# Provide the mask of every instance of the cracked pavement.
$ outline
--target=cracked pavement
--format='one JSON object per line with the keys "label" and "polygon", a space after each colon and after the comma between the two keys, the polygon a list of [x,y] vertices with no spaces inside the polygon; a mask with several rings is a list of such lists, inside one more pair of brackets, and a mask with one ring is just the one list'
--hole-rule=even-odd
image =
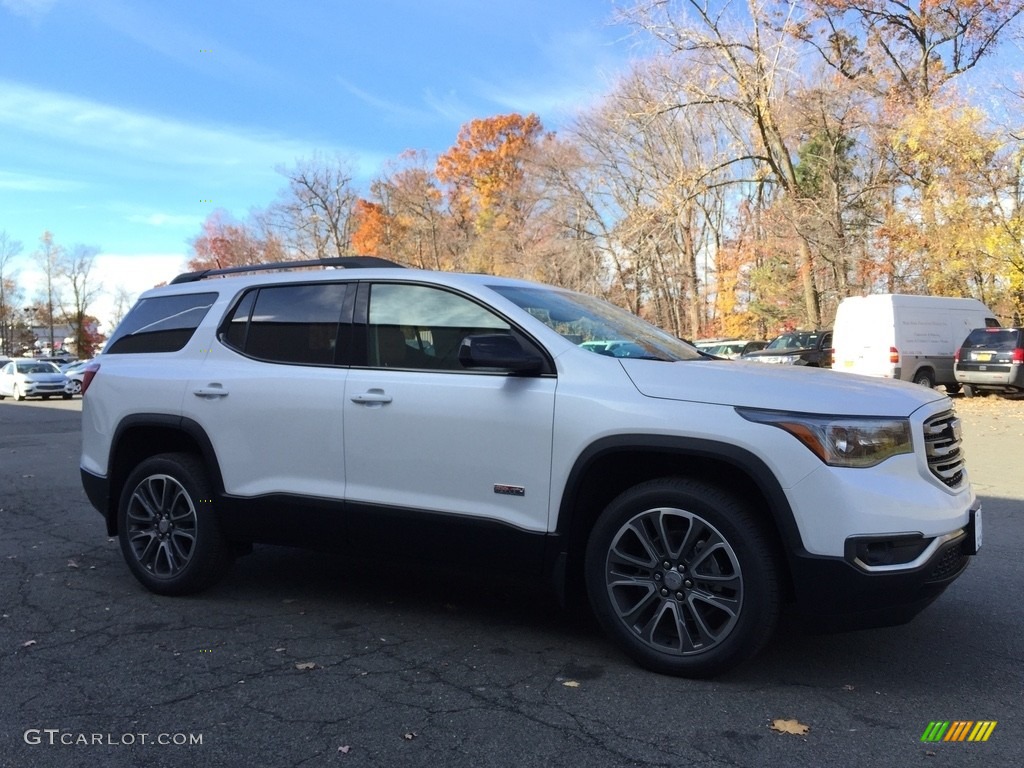
{"label": "cracked pavement", "polygon": [[[479,576],[429,572],[385,558],[355,564],[328,554],[262,546],[238,561],[223,583],[198,597],[166,598],[148,593],[134,580],[80,487],[78,472],[80,401],[0,404],[0,766],[246,766],[609,766],[890,766],[925,760],[932,766],[1024,764],[1024,640],[1022,536],[1024,400],[970,400],[958,399],[972,475],[985,504],[985,544],[978,560],[939,600],[907,626],[839,635],[809,635],[787,620],[768,649],[746,667],[710,682],[673,679],[642,671],[610,646],[584,611],[561,611],[545,593]],[[986,743],[921,743],[921,734],[932,720],[995,720],[999,723]],[[807,735],[780,734],[768,728],[775,718],[794,719],[810,727]]]}

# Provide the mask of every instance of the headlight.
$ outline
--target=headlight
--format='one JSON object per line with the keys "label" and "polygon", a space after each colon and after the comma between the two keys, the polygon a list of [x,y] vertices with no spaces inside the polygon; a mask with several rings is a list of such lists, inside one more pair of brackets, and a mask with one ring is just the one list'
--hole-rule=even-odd
{"label": "headlight", "polygon": [[846,467],[873,467],[894,455],[912,453],[913,449],[909,421],[905,419],[890,419],[863,417],[842,417],[737,408],[737,412],[746,420],[778,427],[793,435],[828,465]]}

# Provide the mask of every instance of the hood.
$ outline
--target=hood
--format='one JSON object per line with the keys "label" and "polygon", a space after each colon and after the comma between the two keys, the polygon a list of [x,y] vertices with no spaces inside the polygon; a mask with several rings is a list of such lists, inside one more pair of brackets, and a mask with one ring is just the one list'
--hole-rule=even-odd
{"label": "hood", "polygon": [[817,347],[793,347],[789,348],[762,349],[743,354],[742,357],[747,358],[770,356],[796,355],[810,353],[817,351]]}
{"label": "hood", "polygon": [[731,361],[684,361],[672,363],[633,359],[620,359],[622,366],[638,390],[647,397],[809,413],[861,416],[908,416],[923,405],[943,399],[945,394],[910,383],[868,377],[825,369],[787,366],[770,366],[755,362]]}
{"label": "hood", "polygon": [[58,383],[66,380],[65,374],[55,373],[31,373],[27,374],[21,374],[26,382],[43,383]]}

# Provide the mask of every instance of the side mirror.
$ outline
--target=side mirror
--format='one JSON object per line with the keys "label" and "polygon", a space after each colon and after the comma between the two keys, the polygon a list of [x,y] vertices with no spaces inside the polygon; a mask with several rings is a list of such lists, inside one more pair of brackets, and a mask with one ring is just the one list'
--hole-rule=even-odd
{"label": "side mirror", "polygon": [[543,358],[523,348],[517,339],[509,334],[476,334],[462,338],[458,356],[460,364],[467,369],[480,368],[501,370],[522,374],[537,374],[543,369]]}

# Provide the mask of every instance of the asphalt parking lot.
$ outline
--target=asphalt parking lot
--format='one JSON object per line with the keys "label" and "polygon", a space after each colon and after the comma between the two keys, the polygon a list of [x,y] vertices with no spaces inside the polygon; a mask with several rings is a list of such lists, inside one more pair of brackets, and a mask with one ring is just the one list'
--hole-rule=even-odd
{"label": "asphalt parking lot", "polygon": [[[118,550],[80,490],[77,465],[81,400],[0,404],[0,766],[323,766],[730,766],[1007,766],[1024,764],[1024,613],[1021,609],[1024,496],[1024,400],[958,399],[972,479],[985,505],[985,545],[975,564],[932,606],[907,626],[839,635],[810,635],[786,622],[770,647],[751,664],[721,679],[693,681],[656,676],[634,666],[607,643],[585,612],[563,612],[543,594],[482,578],[421,573],[401,562],[344,563],[331,556],[263,546],[239,561],[226,580],[208,593],[187,599],[150,595],[130,576]],[[923,742],[926,727],[937,721],[997,721],[986,742]],[[795,734],[771,730],[775,720],[796,721]]]}

